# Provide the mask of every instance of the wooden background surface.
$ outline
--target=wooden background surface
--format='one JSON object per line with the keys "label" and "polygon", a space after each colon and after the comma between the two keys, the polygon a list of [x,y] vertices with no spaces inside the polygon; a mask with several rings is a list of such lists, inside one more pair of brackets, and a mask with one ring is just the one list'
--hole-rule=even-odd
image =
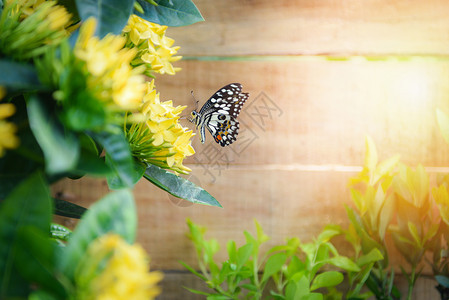
{"label": "wooden background surface", "polygon": [[[347,224],[343,203],[351,203],[346,185],[348,178],[360,171],[364,153],[364,138],[368,133],[375,140],[381,160],[399,153],[403,161],[412,165],[422,163],[433,172],[444,172],[449,164],[449,146],[444,143],[436,124],[435,111],[438,107],[449,113],[449,2],[445,0],[416,1],[412,0],[313,0],[287,1],[195,0],[207,22],[181,28],[170,28],[167,34],[175,39],[185,59],[175,65],[184,69],[175,76],[157,76],[156,85],[163,99],[194,107],[189,91],[194,90],[201,104],[220,87],[232,82],[240,82],[251,96],[240,116],[242,132],[234,145],[223,149],[213,142],[209,134],[205,145],[201,145],[196,136],[193,144],[197,154],[186,162],[193,170],[190,179],[209,191],[223,205],[223,209],[194,205],[169,196],[143,179],[134,189],[139,217],[138,240],[152,256],[152,268],[167,273],[162,284],[164,291],[159,299],[203,299],[183,290],[182,285],[201,289],[202,283],[184,271],[178,260],[196,265],[195,251],[186,236],[186,217],[208,228],[208,237],[214,237],[224,244],[229,238],[243,243],[243,230],[254,231],[253,218],[258,220],[274,243],[283,242],[286,237],[296,236],[305,242],[316,235],[326,223]],[[95,179],[84,179],[76,181],[63,181],[54,187],[54,192],[63,192],[67,199],[87,207],[108,192],[106,182]],[[422,278],[415,291],[415,299],[436,299],[435,282],[428,278]],[[74,220],[64,219],[65,225],[74,226]],[[403,263],[397,258],[393,258],[395,264]]]}

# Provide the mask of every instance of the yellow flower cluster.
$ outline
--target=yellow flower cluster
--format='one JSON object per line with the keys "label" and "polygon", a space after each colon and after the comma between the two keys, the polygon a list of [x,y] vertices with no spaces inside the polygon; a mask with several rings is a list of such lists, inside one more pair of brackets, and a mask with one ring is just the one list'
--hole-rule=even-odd
{"label": "yellow flower cluster", "polygon": [[149,272],[149,260],[143,248],[139,245],[128,245],[119,235],[113,234],[108,234],[95,240],[89,247],[86,255],[79,267],[76,279],[78,299],[115,300],[127,299],[144,300],[150,300],[155,298],[160,292],[160,288],[156,285],[163,277],[162,273],[158,272]]}
{"label": "yellow flower cluster", "polygon": [[178,122],[180,114],[186,106],[180,106],[174,107],[172,101],[161,102],[154,86],[154,80],[147,85],[147,92],[144,98],[144,102],[140,109],[141,114],[145,117],[145,121],[140,123],[133,124],[127,132],[127,136],[134,156],[138,158],[139,160],[182,173],[187,173],[192,170],[182,164],[185,157],[193,155],[195,152],[191,144],[191,138],[194,134],[193,131],[183,126]]}
{"label": "yellow flower cluster", "polygon": [[57,1],[33,0],[5,0],[0,22],[0,52],[11,56],[20,60],[26,60],[41,55],[47,51],[49,45],[57,45],[65,38],[69,35],[68,27],[71,25],[71,16],[62,5],[57,5]]}
{"label": "yellow flower cluster", "polygon": [[181,69],[173,67],[171,63],[180,60],[182,56],[174,56],[180,47],[172,47],[174,40],[165,36],[165,32],[168,27],[149,22],[135,15],[132,15],[129,20],[127,25],[123,30],[123,34],[127,39],[126,46],[130,48],[137,48],[138,52],[136,57],[132,63],[134,66],[145,65],[147,69],[145,74],[150,75],[153,71],[161,74],[168,74],[173,75]]}
{"label": "yellow flower cluster", "polygon": [[[8,103],[4,104],[0,104],[0,157],[4,155],[5,149],[12,149],[18,147],[19,141],[15,134],[17,130],[16,126],[9,122],[4,121],[5,118],[9,117],[15,113],[15,105]],[[0,101],[4,97],[5,93],[5,89],[2,87],[0,87]]]}
{"label": "yellow flower cluster", "polygon": [[140,67],[134,68],[130,65],[136,54],[136,49],[123,48],[127,39],[121,36],[108,35],[101,40],[94,36],[96,25],[96,20],[91,18],[84,23],[81,27],[79,37],[74,48],[74,52],[77,59],[85,62],[85,72],[87,75],[87,86],[96,98],[109,104],[115,104],[119,109],[126,110],[138,108],[142,102],[146,87],[145,82],[145,78],[143,74],[144,68]]}

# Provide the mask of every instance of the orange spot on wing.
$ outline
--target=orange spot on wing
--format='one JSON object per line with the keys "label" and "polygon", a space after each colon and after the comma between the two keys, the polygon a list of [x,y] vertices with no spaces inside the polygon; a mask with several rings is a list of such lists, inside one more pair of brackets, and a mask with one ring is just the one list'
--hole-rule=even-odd
{"label": "orange spot on wing", "polygon": [[221,139],[222,141],[222,137],[219,135],[215,138],[220,141]]}

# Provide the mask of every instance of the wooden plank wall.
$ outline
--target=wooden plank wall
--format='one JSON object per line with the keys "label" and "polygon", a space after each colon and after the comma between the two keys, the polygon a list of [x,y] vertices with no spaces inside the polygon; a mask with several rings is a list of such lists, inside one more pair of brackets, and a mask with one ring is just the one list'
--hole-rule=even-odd
{"label": "wooden plank wall", "polygon": [[[444,0],[417,1],[413,0],[303,0],[299,1],[245,0],[195,0],[207,22],[181,28],[170,28],[167,34],[175,39],[186,59],[176,64],[184,69],[175,76],[157,76],[156,85],[163,99],[172,99],[178,104],[193,106],[190,91],[195,90],[195,96],[202,103],[221,86],[233,82],[241,82],[251,97],[240,117],[242,132],[233,146],[222,149],[208,136],[204,146],[196,138],[193,144],[197,154],[186,162],[193,170],[190,179],[204,187],[222,203],[223,209],[195,205],[170,197],[146,181],[141,181],[135,189],[139,218],[138,240],[152,256],[152,268],[166,271],[161,299],[200,299],[183,290],[181,286],[201,288],[202,283],[183,271],[179,259],[195,266],[196,262],[194,249],[186,237],[185,218],[209,227],[209,237],[214,237],[224,244],[229,238],[243,243],[243,230],[254,230],[253,219],[257,219],[272,238],[271,243],[280,243],[287,237],[296,236],[305,241],[316,235],[326,223],[347,224],[343,203],[351,203],[346,186],[348,178],[359,172],[363,159],[365,134],[371,135],[378,147],[379,157],[383,159],[399,153],[404,162],[414,165],[421,163],[435,172],[445,171],[449,163],[449,147],[444,142],[436,125],[435,112],[437,106],[449,113],[449,2]],[[106,182],[95,179],[59,182],[54,188],[76,203],[88,206],[107,192]],[[436,299],[433,280],[423,279],[415,290],[415,299]],[[64,219],[65,224],[73,226],[74,220]],[[403,263],[395,257],[395,264]]]}

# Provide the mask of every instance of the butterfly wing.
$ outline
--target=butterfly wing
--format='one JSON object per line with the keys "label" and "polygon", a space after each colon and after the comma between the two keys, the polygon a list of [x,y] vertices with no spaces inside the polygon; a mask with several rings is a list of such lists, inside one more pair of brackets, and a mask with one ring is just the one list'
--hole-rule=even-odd
{"label": "butterfly wing", "polygon": [[239,128],[239,123],[236,119],[240,112],[243,105],[250,95],[247,93],[242,93],[242,85],[238,83],[232,83],[226,86],[225,86],[212,95],[199,112],[203,119],[202,125],[206,127],[213,136],[215,141],[223,147],[232,144],[236,139]]}
{"label": "butterfly wing", "polygon": [[215,141],[223,147],[231,144],[235,141],[238,134],[239,128],[239,123],[236,119],[229,115],[219,114],[213,114],[207,126],[208,130],[214,138]]}

